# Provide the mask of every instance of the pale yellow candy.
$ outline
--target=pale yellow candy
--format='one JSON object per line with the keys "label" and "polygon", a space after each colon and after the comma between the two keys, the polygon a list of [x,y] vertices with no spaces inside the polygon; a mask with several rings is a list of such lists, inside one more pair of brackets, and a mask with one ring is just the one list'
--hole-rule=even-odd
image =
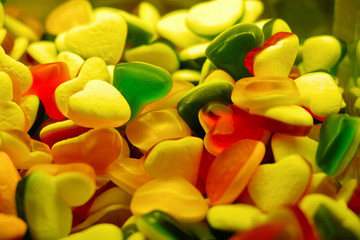
{"label": "pale yellow candy", "polygon": [[129,240],[145,240],[146,238],[146,236],[142,233],[140,232],[136,232],[132,234],[126,239]]}
{"label": "pale yellow candy", "polygon": [[353,178],[353,179],[348,180],[340,189],[336,197],[336,200],[341,200],[347,203],[348,203],[353,195],[354,192],[358,184],[358,180]]}
{"label": "pale yellow candy", "polygon": [[341,93],[338,87],[333,78],[329,74],[322,72],[313,73],[305,74],[294,80],[300,92],[300,99],[297,104],[305,107],[311,110],[311,112],[317,116],[321,117],[325,117],[332,113],[337,113],[340,111],[342,104],[342,98]]}
{"label": "pale yellow candy", "polygon": [[163,68],[170,73],[172,73],[180,67],[180,65],[177,54],[171,47],[163,43],[159,42],[153,44],[147,45],[143,45],[133,48],[126,50],[124,56],[125,60],[129,62],[137,61],[144,62],[158,66]]}
{"label": "pale yellow candy", "polygon": [[26,130],[27,131],[32,127],[36,119],[39,107],[40,101],[40,99],[35,95],[28,95],[21,98],[20,106],[23,111],[28,122],[28,126]]}
{"label": "pale yellow candy", "polygon": [[318,173],[313,174],[311,184],[308,192],[311,193],[318,193],[326,195],[334,199],[337,195],[340,184],[335,179],[328,176],[324,173],[320,172]]}
{"label": "pale yellow candy", "polygon": [[[127,35],[127,24],[123,17],[117,13],[105,10],[101,10],[94,12],[94,21],[89,25],[74,27],[62,36],[63,43],[59,43],[67,50],[75,53],[86,59],[87,58],[95,56],[100,57],[108,64],[114,64],[118,63],[122,55],[124,48]],[[62,41],[58,40],[57,44]]]}
{"label": "pale yellow candy", "polygon": [[177,175],[181,176],[195,186],[197,180],[203,148],[203,139],[196,137],[189,136],[178,139],[172,140],[166,140],[162,141],[157,144],[147,153],[144,166],[146,171],[153,177],[156,178],[172,176]]}
{"label": "pale yellow candy", "polygon": [[115,87],[108,83],[100,80],[90,80],[85,86],[83,90],[76,93],[69,98],[69,112],[68,117],[78,125],[91,128],[100,127],[118,127],[126,123],[130,118],[131,112],[130,107],[126,100],[122,95]]}
{"label": "pale yellow candy", "polygon": [[189,47],[185,48],[179,52],[179,59],[182,61],[192,60],[194,59],[201,58],[205,58],[205,51],[209,44],[209,42],[204,42],[206,43],[199,43]]}
{"label": "pale yellow candy", "polygon": [[0,151],[3,151],[8,154],[17,169],[27,169],[37,164],[46,163],[52,163],[52,158],[51,153],[49,147],[45,144],[31,139],[29,135],[23,131],[13,130],[0,132]]}
{"label": "pale yellow candy", "polygon": [[40,36],[32,29],[31,28],[15,18],[7,14],[5,14],[4,21],[4,27],[10,32],[12,36],[19,37],[24,37],[28,39],[32,42],[32,41],[36,41],[40,40]]}
{"label": "pale yellow candy", "polygon": [[243,0],[218,0],[216,1],[207,1],[199,3],[190,8],[189,12],[186,19],[186,24],[188,28],[195,33],[201,36],[207,36],[212,37],[217,35],[233,25],[238,21],[243,14],[244,10],[244,4]]}
{"label": "pale yellow candy", "polygon": [[244,14],[241,20],[242,23],[254,23],[257,19],[263,12],[264,10],[264,5],[262,1],[260,0],[245,0],[245,9]]}
{"label": "pale yellow candy", "polygon": [[0,44],[2,44],[7,34],[7,30],[5,29],[0,29]]}
{"label": "pale yellow candy", "polygon": [[218,69],[214,69],[216,70],[211,71],[206,77],[203,81],[202,83],[206,83],[216,81],[226,81],[234,85],[235,83],[234,79],[226,72],[224,70]]}
{"label": "pale yellow candy", "polygon": [[58,86],[55,91],[55,98],[57,106],[62,114],[65,116],[68,116],[69,105],[69,98],[74,94],[82,90],[88,81],[93,80],[102,80],[106,82],[110,82],[110,78],[107,67],[105,63],[101,58],[97,57],[93,57],[86,60],[83,64],[79,72],[78,77],[69,81],[63,83]]}
{"label": "pale yellow candy", "polygon": [[272,164],[264,164],[259,166],[255,172],[248,185],[248,191],[252,199],[259,208],[265,211],[269,211],[282,206],[296,204],[306,191],[310,184],[312,171],[310,165],[303,158],[298,155],[291,155],[280,161]]}
{"label": "pale yellow candy", "polygon": [[189,47],[204,40],[190,31],[186,26],[185,21],[187,17],[188,10],[184,9],[179,9],[181,10],[176,10],[166,14],[159,20],[156,27],[159,35],[169,40],[174,43],[177,47],[184,48]]}
{"label": "pale yellow candy", "polygon": [[0,28],[2,28],[4,23],[4,17],[5,13],[4,12],[4,8],[2,2],[0,2]]}
{"label": "pale yellow candy", "polygon": [[312,223],[314,220],[314,216],[321,205],[325,205],[329,209],[336,219],[340,222],[342,227],[347,229],[351,231],[360,239],[360,219],[353,211],[349,209],[344,201],[337,201],[327,196],[322,194],[315,193],[313,194],[309,194],[304,197],[301,201],[299,205],[301,209]]}
{"label": "pale yellow candy", "polygon": [[84,25],[90,23],[93,17],[92,12],[92,7],[90,2],[85,0],[78,0],[76,1],[67,1],[55,7],[48,15],[46,19],[45,26],[47,32],[51,34],[56,35],[60,33],[68,30],[74,27]]}
{"label": "pale yellow candy", "polygon": [[207,214],[207,220],[211,227],[217,229],[227,231],[243,231],[248,230],[263,222],[266,215],[258,208],[254,206],[246,204],[232,204],[228,205],[220,205],[214,206],[210,208]]}
{"label": "pale yellow candy", "polygon": [[60,196],[69,206],[74,207],[80,206],[86,203],[92,197],[95,192],[96,188],[95,182],[91,178],[80,172],[74,172],[67,172],[59,174],[55,176],[55,182]]}
{"label": "pale yellow candy", "polygon": [[58,240],[81,240],[85,239],[90,240],[96,240],[100,239],[105,240],[123,240],[123,234],[121,229],[115,225],[107,223],[102,223],[90,227],[87,229],[70,235],[66,237],[61,238]]}
{"label": "pale yellow candy", "polygon": [[6,72],[10,77],[13,83],[13,93],[19,93],[17,92],[23,93],[25,92],[31,87],[32,83],[32,75],[28,67],[27,68],[24,64],[13,59],[5,53],[4,49],[0,46],[0,71]]}
{"label": "pale yellow candy", "polygon": [[99,211],[101,209],[111,205],[118,204],[130,205],[131,199],[132,196],[128,193],[122,189],[118,187],[113,187],[103,192],[96,197],[88,212],[89,212],[89,214]]}
{"label": "pale yellow candy", "polygon": [[3,101],[12,101],[13,97],[13,93],[12,89],[13,85],[9,75],[4,72],[0,71],[0,100]]}
{"label": "pale yellow candy", "polygon": [[303,108],[299,106],[295,105],[288,105],[284,106],[276,106],[268,108],[253,108],[249,109],[249,113],[267,117],[273,119],[293,125],[308,126],[312,126],[313,124],[313,119],[310,113],[309,113]]}
{"label": "pale yellow candy", "polygon": [[153,5],[150,3],[146,1],[143,1],[139,4],[138,9],[138,14],[140,19],[145,23],[155,30],[156,29],[156,25],[160,18],[160,14],[158,9]]}
{"label": "pale yellow candy", "polygon": [[275,133],[271,139],[271,145],[274,158],[275,161],[279,161],[286,157],[294,154],[298,154],[307,160],[311,164],[314,173],[322,172],[320,168],[316,165],[316,153],[318,145],[318,142],[306,136],[303,137],[287,135],[285,134]]}
{"label": "pale yellow candy", "polygon": [[108,65],[107,68],[109,73],[110,79],[110,84],[113,84],[113,78],[115,65]]}
{"label": "pale yellow candy", "polygon": [[181,81],[186,81],[191,83],[192,82],[198,83],[200,79],[200,72],[196,70],[190,69],[180,69],[172,73],[173,82],[180,80]]}
{"label": "pale yellow candy", "polygon": [[24,54],[26,51],[29,44],[29,40],[27,38],[23,37],[16,37],[18,38],[14,39],[14,45],[9,55],[15,60],[19,60]]}
{"label": "pale yellow candy", "polygon": [[27,49],[28,54],[39,63],[42,64],[56,62],[57,51],[55,43],[52,41],[38,41],[30,44]]}
{"label": "pale yellow candy", "polygon": [[57,55],[56,60],[57,61],[65,62],[67,64],[69,71],[70,77],[71,79],[75,78],[78,74],[81,67],[84,62],[84,59],[78,55],[74,53],[66,51],[62,51],[64,52],[61,52]]}

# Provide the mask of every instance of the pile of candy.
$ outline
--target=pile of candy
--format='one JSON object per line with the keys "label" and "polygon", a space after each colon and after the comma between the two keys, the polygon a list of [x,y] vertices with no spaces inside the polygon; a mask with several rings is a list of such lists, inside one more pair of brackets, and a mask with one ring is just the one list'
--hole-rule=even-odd
{"label": "pile of candy", "polygon": [[359,170],[360,118],[343,113],[345,103],[336,79],[342,64],[346,59],[346,44],[335,36],[323,35],[303,39],[291,32],[291,27],[282,19],[259,19],[264,7],[260,0],[221,0],[200,2],[187,9],[175,10],[162,15],[151,3],[141,2],[133,13],[111,7],[95,8],[86,0],[65,1],[52,10],[43,23],[18,8],[0,6],[0,239],[66,240],[101,239],[107,240],[216,239],[242,240],[247,239],[360,239],[360,195]]}

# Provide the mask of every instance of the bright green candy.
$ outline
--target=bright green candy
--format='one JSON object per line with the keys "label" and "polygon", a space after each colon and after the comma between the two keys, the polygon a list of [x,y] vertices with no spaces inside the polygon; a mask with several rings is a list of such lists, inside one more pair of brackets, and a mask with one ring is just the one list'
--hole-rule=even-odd
{"label": "bright green candy", "polygon": [[244,60],[247,53],[254,48],[262,46],[264,37],[261,29],[257,25],[249,23],[240,23],[226,30],[220,34],[214,39],[212,41],[206,49],[205,54],[216,67],[224,70],[232,76],[235,81],[239,80],[239,79],[244,77],[251,76],[247,70],[244,64]]}
{"label": "bright green candy", "polygon": [[137,228],[143,233],[151,240],[189,240],[196,239],[191,232],[183,227],[173,218],[167,214],[161,211],[156,210],[142,216],[137,219],[136,224]]}
{"label": "bright green candy", "polygon": [[116,65],[114,69],[114,77],[113,84],[121,93],[125,98],[129,104],[131,109],[131,119],[133,119],[139,112],[144,105],[162,98],[163,97],[168,94],[171,89],[173,84],[171,75],[167,71],[160,67],[154,65],[141,62],[132,62],[128,63],[121,63]]}
{"label": "bright green candy", "polygon": [[192,130],[200,137],[204,137],[205,133],[199,121],[198,116],[198,112],[208,103],[214,101],[221,102],[232,103],[231,98],[231,94],[233,89],[233,85],[229,83],[224,81],[225,82],[210,82],[205,84],[201,84],[197,86],[192,89],[185,95],[180,99],[177,105],[177,109],[179,114]]}
{"label": "bright green candy", "polygon": [[331,176],[336,176],[342,173],[354,156],[360,144],[360,118],[349,116],[342,114],[330,114],[323,122],[320,132],[320,139],[316,155],[316,161],[319,167],[326,173]]}
{"label": "bright green candy", "polygon": [[24,239],[48,240],[57,239],[67,236],[70,232],[72,223],[72,214],[71,209],[59,195],[56,183],[54,178],[46,173],[41,171],[36,171],[21,180],[18,184],[16,192],[16,203],[18,216],[26,222],[28,226],[28,231]]}
{"label": "bright green candy", "polygon": [[314,216],[314,221],[317,231],[318,229],[319,235],[323,238],[321,239],[333,240],[340,239],[355,240],[359,238],[351,231],[343,226],[344,224],[338,219],[334,215],[328,208],[326,205],[320,205],[317,211]]}

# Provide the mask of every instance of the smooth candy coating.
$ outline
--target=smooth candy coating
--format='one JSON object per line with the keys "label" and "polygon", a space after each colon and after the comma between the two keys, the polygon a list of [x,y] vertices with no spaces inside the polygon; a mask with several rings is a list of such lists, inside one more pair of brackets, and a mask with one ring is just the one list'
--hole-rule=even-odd
{"label": "smooth candy coating", "polygon": [[37,164],[46,163],[51,163],[53,159],[52,158],[51,153],[49,147],[45,144],[41,142],[31,139],[29,135],[23,131],[15,130],[11,130],[7,131],[0,131],[0,150],[8,154],[17,169],[27,169]]}
{"label": "smooth candy coating", "polygon": [[299,39],[295,34],[291,33],[279,32],[270,37],[263,45],[264,46],[255,48],[248,52],[245,58],[244,62],[247,69],[251,74],[257,77],[262,76],[271,76],[288,77],[298,52],[299,46]]}
{"label": "smooth candy coating", "polygon": [[315,73],[311,73],[305,74],[294,80],[300,92],[300,99],[297,104],[305,107],[309,109],[314,114],[319,117],[325,117],[332,113],[337,113],[340,111],[342,104],[342,98],[341,93],[336,83],[333,78],[329,74],[322,72],[317,72]]}
{"label": "smooth candy coating", "polygon": [[207,1],[195,4],[189,10],[186,20],[186,25],[191,31],[200,36],[207,37],[211,38],[217,35],[233,25],[241,18],[244,13],[244,0],[226,0],[224,1]]}
{"label": "smooth candy coating", "polygon": [[339,231],[343,233],[347,232],[347,234],[355,235],[358,240],[360,237],[360,221],[357,215],[349,209],[343,201],[337,201],[325,195],[319,194],[307,194],[302,200],[299,205],[301,209],[312,223],[316,226],[320,225],[327,226],[323,224],[325,224],[331,219],[330,227],[334,230],[331,231],[337,232]]}
{"label": "smooth candy coating", "polygon": [[178,175],[182,177],[186,180],[195,185],[197,180],[203,148],[203,143],[202,139],[195,137],[189,136],[178,139],[172,140],[166,140],[162,141],[157,144],[147,152],[145,159],[144,167],[147,172],[154,178],[163,178]]}
{"label": "smooth candy coating", "polygon": [[18,216],[26,222],[28,226],[28,234],[34,239],[45,240],[52,239],[56,239],[67,236],[70,232],[71,228],[72,216],[71,209],[62,199],[59,195],[54,178],[46,173],[41,171],[37,171],[22,179],[17,186],[16,195],[17,210]]}
{"label": "smooth candy coating", "polygon": [[154,30],[156,30],[156,26],[158,21],[159,21],[161,15],[160,14],[159,10],[152,4],[149,2],[143,1],[139,3],[138,8],[138,12],[139,18]]}
{"label": "smooth candy coating", "polygon": [[279,105],[288,105],[296,103],[300,98],[300,93],[293,79],[285,77],[274,77],[269,75],[268,77],[256,77],[244,78],[236,82],[231,97],[234,105],[243,108],[262,108],[274,106]]}
{"label": "smooth candy coating", "polygon": [[[0,196],[0,213],[16,215],[16,205],[14,195],[15,197],[16,187],[21,178],[19,174],[12,161],[6,153],[0,151],[0,183],[1,187]],[[1,229],[0,232],[1,234]]]}
{"label": "smooth candy coating", "polygon": [[343,52],[344,50],[342,45],[340,41],[336,37],[329,35],[322,35],[318,36],[311,37],[305,40],[303,44],[301,53],[304,65],[304,69],[306,73],[312,72],[318,70],[326,70],[330,72],[331,68],[335,66],[342,58],[344,54]]}
{"label": "smooth candy coating", "polygon": [[102,80],[106,82],[110,82],[110,78],[109,73],[107,67],[105,63],[101,58],[95,57],[91,57],[85,61],[81,68],[79,72],[78,77],[64,83],[58,86],[55,91],[55,97],[56,103],[60,111],[64,116],[68,116],[69,106],[69,98],[74,94],[82,90],[88,81],[93,80]]}
{"label": "smooth candy coating", "polygon": [[263,12],[264,10],[264,3],[260,0],[249,0],[245,1],[245,8],[243,17],[241,18],[241,22],[248,23],[254,23]]}
{"label": "smooth candy coating", "polygon": [[289,25],[283,20],[279,18],[274,18],[270,19],[266,19],[256,23],[262,30],[264,34],[264,38],[266,42],[270,37],[279,32],[286,32],[291,33],[291,30]]}
{"label": "smooth candy coating", "polygon": [[160,239],[183,239],[194,240],[195,238],[191,232],[183,227],[173,218],[164,212],[155,210],[140,217],[136,221],[136,226],[141,232],[145,234],[145,236],[151,240]]}
{"label": "smooth candy coating", "polygon": [[318,146],[318,142],[306,136],[293,136],[279,133],[275,133],[271,139],[271,146],[275,162],[281,161],[284,158],[294,154],[297,154],[306,159],[311,165],[314,173],[321,172],[320,168],[316,165],[316,153]]}
{"label": "smooth candy coating", "polygon": [[235,81],[239,80],[241,78],[246,77],[250,75],[244,64],[244,60],[246,55],[250,50],[254,48],[259,47],[263,44],[263,34],[260,28],[254,24],[246,23],[241,23],[235,25],[221,33],[214,39],[212,41],[206,49],[205,54],[207,57],[216,67],[224,70],[232,76]]}
{"label": "smooth candy coating", "polygon": [[262,211],[268,211],[286,205],[296,205],[300,199],[309,187],[311,180],[311,175],[312,173],[310,165],[301,157],[297,155],[292,155],[280,161],[272,164],[264,164],[259,166],[255,172],[248,185],[248,192],[255,203]]}
{"label": "smooth candy coating", "polygon": [[3,71],[9,75],[13,83],[13,93],[14,97],[20,95],[18,94],[26,92],[30,87],[31,87],[33,79],[30,71],[29,68],[24,65],[24,64],[13,59],[7,55],[2,47],[0,47],[0,71]]}
{"label": "smooth candy coating", "polygon": [[174,82],[179,80],[182,81],[186,81],[193,84],[193,85],[199,83],[200,77],[200,72],[196,70],[190,69],[180,69],[171,74]]}
{"label": "smooth candy coating", "polygon": [[51,41],[39,41],[35,42],[31,42],[27,48],[27,53],[37,62],[41,64],[52,63],[56,61],[57,51],[55,43]]}
{"label": "smooth candy coating", "polygon": [[209,73],[201,83],[207,83],[215,81],[226,81],[234,85],[235,83],[234,79],[226,72],[220,69],[216,69],[209,72]]}
{"label": "smooth candy coating", "polygon": [[165,108],[144,113],[138,116],[128,123],[126,127],[126,135],[130,142],[135,146],[141,150],[147,151],[153,146],[157,143],[163,140],[191,136],[191,131],[190,129],[174,108]]}
{"label": "smooth candy coating", "polygon": [[233,89],[233,85],[227,82],[223,81],[216,81],[205,84],[201,84],[192,89],[183,96],[179,101],[177,105],[177,109],[179,114],[189,126],[199,137],[204,137],[205,133],[199,122],[198,117],[198,112],[208,103],[214,101],[222,102],[231,103],[230,95]]}
{"label": "smooth candy coating", "polygon": [[156,28],[159,34],[160,35],[174,43],[177,47],[184,48],[192,46],[197,43],[203,40],[193,33],[187,28],[185,23],[187,15],[190,10],[183,9],[172,11],[162,16],[158,22]]}
{"label": "smooth candy coating", "polygon": [[14,39],[14,43],[13,48],[12,47],[10,54],[9,52],[9,56],[13,58],[13,59],[19,61],[24,55],[26,51],[27,53],[27,49],[29,45],[29,41],[27,38],[23,37],[18,37]]}
{"label": "smooth candy coating", "polygon": [[[212,109],[213,104],[208,105],[210,111],[209,115],[219,115],[217,120],[214,119],[214,124],[210,123],[209,129],[205,136],[204,140],[204,144],[207,150],[214,155],[217,156],[225,149],[232,144],[242,139],[249,139],[261,141],[265,144],[269,140],[271,133],[252,121],[249,117],[249,113],[243,110],[232,105],[228,105],[230,111],[222,110],[221,109],[217,110],[215,105],[214,113],[213,114]],[[203,109],[199,114],[200,119],[200,113],[203,113]],[[215,112],[219,111],[219,113]]]}
{"label": "smooth candy coating", "polygon": [[248,182],[265,155],[265,147],[263,143],[258,141],[248,139],[244,139],[234,143],[228,147],[216,157],[214,161],[211,165],[206,180],[206,193],[212,205],[230,204],[237,198],[244,189],[248,183]]}
{"label": "smooth candy coating", "polygon": [[131,119],[137,116],[143,106],[147,104],[155,101],[167,95],[171,89],[173,82],[170,74],[164,69],[154,65],[140,62],[132,62],[130,63],[121,63],[116,65],[114,71],[114,77],[113,84],[125,98],[129,104],[131,109]]}
{"label": "smooth candy coating", "polygon": [[351,162],[355,154],[359,147],[360,141],[360,118],[349,116],[342,114],[331,114],[326,118],[321,127],[320,132],[320,139],[316,154],[316,162],[321,169],[330,176],[336,176],[342,173],[350,162]]}
{"label": "smooth candy coating", "polygon": [[287,234],[287,223],[285,222],[273,222],[275,223],[268,222],[270,223],[265,223],[254,228],[248,231],[236,233],[229,238],[229,240],[245,240],[260,239],[265,240],[280,239],[285,236],[288,237]]}
{"label": "smooth candy coating", "polygon": [[67,64],[70,76],[70,79],[74,79],[78,74],[81,67],[85,60],[78,55],[74,53],[67,51],[62,51],[57,55],[56,60],[57,61],[65,62]]}
{"label": "smooth candy coating", "polygon": [[35,120],[39,119],[36,117],[44,112],[40,106],[40,99],[35,95],[29,95],[21,98],[20,105],[20,106],[24,113],[26,119],[28,123],[27,125],[28,125],[25,131],[28,131],[30,135],[30,129],[38,122]]}
{"label": "smooth candy coating", "polygon": [[123,157],[112,163],[108,168],[106,174],[108,175],[112,182],[127,192],[132,195],[139,187],[153,179],[146,171],[144,168],[144,158],[138,159],[126,157]]}
{"label": "smooth candy coating", "polygon": [[67,32],[61,34],[57,43],[62,45],[66,50],[76,53],[85,59],[96,56],[96,57],[100,57],[108,64],[114,64],[118,63],[122,55],[127,35],[127,25],[125,20],[120,14],[105,10],[99,10],[94,13],[94,19],[91,24],[72,28]]}
{"label": "smooth candy coating", "polygon": [[343,186],[338,193],[337,197],[336,195],[336,200],[341,200],[346,202],[348,207],[354,212],[358,215],[360,214],[360,200],[359,202],[360,194],[360,182],[356,179],[353,178],[343,185]]}
{"label": "smooth candy coating", "polygon": [[182,49],[179,53],[179,58],[181,63],[181,67],[184,68],[188,68],[198,70],[200,70],[206,58],[205,55],[205,51],[209,44],[209,42],[204,42],[206,43],[200,43],[187,48]]}
{"label": "smooth candy coating", "polygon": [[115,87],[105,81],[99,80],[90,80],[85,86],[83,90],[72,95],[69,99],[69,109],[68,116],[75,124],[89,128],[104,127],[118,127],[126,123],[129,119],[131,114],[129,105],[125,99]]}
{"label": "smooth candy coating", "polygon": [[123,234],[120,228],[112,224],[106,223],[101,223],[90,227],[87,229],[80,232],[74,233],[68,236],[58,239],[61,240],[84,240],[82,239],[95,240],[99,239],[108,240],[123,240]]}
{"label": "smooth candy coating", "polygon": [[92,7],[90,2],[83,0],[78,1],[68,1],[60,4],[53,9],[48,15],[45,22],[45,27],[47,32],[53,35],[56,35],[69,30],[74,27],[89,24],[93,18],[92,11]]}
{"label": "smooth candy coating", "polygon": [[187,81],[183,80],[177,80],[177,77],[173,75],[173,85],[169,93],[164,97],[160,99],[145,106],[141,112],[142,113],[148,112],[154,110],[158,110],[168,108],[172,108],[176,109],[177,104],[180,99],[187,92],[193,88],[195,88],[193,84]]}
{"label": "smooth candy coating", "polygon": [[255,122],[265,129],[270,131],[275,132],[297,136],[306,136],[309,132],[313,124],[313,119],[310,113],[309,113],[303,108],[296,105],[286,105],[284,106],[276,106],[268,108],[251,108],[249,112],[252,119]]}
{"label": "smooth candy coating", "polygon": [[0,240],[18,239],[22,239],[26,232],[27,228],[27,226],[25,222],[21,219],[14,215],[10,215],[6,214],[0,212]]}
{"label": "smooth candy coating", "polygon": [[[61,141],[53,145],[51,152],[55,163],[64,164],[64,163],[81,162],[87,163],[93,167],[97,175],[104,175],[108,166],[118,158],[122,150],[122,142],[123,140],[119,133],[113,128],[95,128],[79,136]],[[78,151],[78,149],[82,149],[82,151]]]}
{"label": "smooth candy coating", "polygon": [[126,61],[131,62],[137,61],[144,62],[158,66],[163,68],[170,73],[172,73],[179,68],[180,65],[177,54],[171,47],[164,43],[157,42],[152,44],[147,45],[143,45],[129,49],[125,51],[124,57]]}
{"label": "smooth candy coating", "polygon": [[42,142],[46,143],[50,148],[57,142],[70,138],[76,137],[90,130],[90,128],[86,128],[75,124],[72,120],[68,119],[63,121],[57,122],[47,125],[40,130],[39,136]]}
{"label": "smooth candy coating", "polygon": [[31,87],[24,95],[29,95],[33,94],[38,96],[43,104],[44,104],[45,110],[49,117],[55,120],[61,120],[66,117],[61,113],[56,104],[54,94],[55,96],[55,91],[58,86],[63,83],[70,80],[70,77],[67,65],[62,62],[53,62],[55,63],[41,64],[37,65],[30,68],[33,78],[33,83]]}
{"label": "smooth candy coating", "polygon": [[308,194],[313,193],[319,193],[330,197],[335,199],[338,193],[339,184],[335,179],[330,177],[324,173],[323,172],[319,172],[314,174],[313,174],[310,187],[309,186]]}
{"label": "smooth candy coating", "polygon": [[160,210],[181,221],[194,222],[204,219],[208,209],[208,204],[198,190],[186,180],[179,176],[174,176],[169,178],[161,178],[152,180],[137,189],[133,196],[130,207],[133,214],[138,215],[144,215],[155,210]]}
{"label": "smooth candy coating", "polygon": [[214,206],[210,208],[207,214],[207,220],[212,228],[218,229],[220,230],[237,232],[238,231],[245,231],[250,229],[261,223],[265,220],[265,214],[261,210],[254,206],[246,204],[231,204],[229,205],[220,205]]}

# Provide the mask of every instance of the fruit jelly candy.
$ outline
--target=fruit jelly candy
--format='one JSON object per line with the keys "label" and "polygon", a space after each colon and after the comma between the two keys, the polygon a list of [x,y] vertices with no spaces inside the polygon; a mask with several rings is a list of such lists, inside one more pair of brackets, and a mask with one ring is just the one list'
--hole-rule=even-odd
{"label": "fruit jelly candy", "polygon": [[259,141],[247,139],[243,139],[234,143],[228,147],[216,157],[209,170],[206,181],[206,193],[212,205],[229,204],[235,200],[245,188],[252,175],[263,159],[265,152],[265,147],[263,143]]}
{"label": "fruit jelly candy", "polygon": [[125,98],[130,105],[131,113],[131,119],[137,116],[141,109],[145,105],[160,99],[168,94],[171,89],[173,82],[170,74],[164,69],[151,64],[140,62],[131,62],[129,63],[121,63],[116,65],[114,71],[114,80],[113,84]]}
{"label": "fruit jelly candy", "polygon": [[359,147],[360,141],[360,118],[350,116],[343,114],[331,114],[326,118],[321,127],[320,132],[320,139],[316,154],[316,163],[324,172],[331,176],[337,176],[342,173],[348,164],[350,163]]}
{"label": "fruit jelly candy", "polygon": [[337,196],[336,197],[337,200],[342,200],[346,202],[348,207],[354,212],[359,215],[360,213],[360,200],[359,202],[360,194],[360,182],[356,179],[351,179],[345,183],[339,191]]}
{"label": "fruit jelly candy", "polygon": [[213,127],[209,129],[205,136],[204,140],[204,144],[208,151],[217,156],[225,149],[232,144],[242,139],[249,139],[261,141],[266,144],[270,137],[271,133],[250,120],[249,113],[243,110],[232,105],[228,105],[231,110],[229,113],[225,112],[219,117]]}
{"label": "fruit jelly candy", "polygon": [[220,34],[214,39],[211,41],[210,45],[206,48],[205,54],[207,57],[216,67],[224,70],[232,76],[235,81],[239,80],[241,78],[250,76],[250,74],[246,68],[244,64],[244,60],[247,53],[252,49],[256,47],[260,47],[263,43],[263,34],[260,28],[254,24],[248,23],[239,23],[229,28]]}
{"label": "fruit jelly candy", "polygon": [[163,140],[191,136],[191,131],[190,129],[174,108],[164,108],[166,109],[161,109],[147,112],[139,115],[136,117],[126,125],[126,135],[131,144],[132,144],[141,150],[146,152],[153,146],[157,143]]}
{"label": "fruit jelly candy", "polygon": [[200,138],[189,136],[177,139],[165,140],[158,143],[147,152],[145,158],[144,167],[147,172],[154,178],[158,178],[172,176],[177,175],[181,176],[192,184],[195,185],[197,181],[198,174],[203,148],[203,140]]}
{"label": "fruit jelly candy", "polygon": [[269,211],[274,208],[286,205],[293,205],[297,204],[302,196],[306,193],[311,181],[312,172],[310,164],[304,159],[298,155],[291,155],[280,161],[275,163],[265,164],[259,166],[255,171],[248,185],[248,190],[252,199],[258,207],[264,211]]}
{"label": "fruit jelly candy", "polygon": [[66,117],[61,113],[56,105],[54,94],[57,87],[61,84],[71,79],[70,77],[67,65],[62,62],[53,62],[55,63],[41,64],[37,65],[30,68],[33,78],[33,83],[31,87],[24,95],[29,95],[33,94],[38,96],[44,105],[46,112],[50,118],[57,120],[61,120]]}
{"label": "fruit jelly candy", "polygon": [[291,33],[291,31],[290,27],[283,19],[277,18],[271,18],[269,19],[261,20],[256,23],[262,30],[264,34],[264,40],[267,41],[270,37],[279,32],[286,32]]}
{"label": "fruit jelly candy", "polygon": [[[106,174],[106,170],[110,164],[116,160],[120,155],[122,148],[124,139],[120,135],[114,128],[95,128],[76,137],[61,141],[54,144],[51,150],[54,162],[60,164],[76,162],[82,162],[90,164],[94,169],[97,175],[102,175]],[[83,149],[80,151],[77,149]]]}
{"label": "fruit jelly candy", "polygon": [[214,81],[226,81],[234,85],[235,83],[234,79],[226,72],[220,69],[215,69],[211,71],[210,71],[203,81],[202,83],[206,83]]}
{"label": "fruit jelly candy", "polygon": [[102,223],[89,227],[88,229],[78,232],[72,234],[61,238],[58,240],[81,240],[85,239],[92,240],[102,239],[111,240],[122,240],[123,238],[123,233],[121,229],[115,225],[114,224],[106,223]]}
{"label": "fruit jelly candy", "polygon": [[0,213],[0,240],[18,239],[22,239],[22,238],[25,234],[27,229],[27,225],[26,224],[23,220],[18,217],[14,215],[10,215],[2,213]]}
{"label": "fruit jelly candy", "polygon": [[216,81],[205,84],[201,84],[195,87],[186,93],[179,101],[177,105],[177,110],[179,114],[189,126],[195,134],[196,134],[200,137],[204,137],[205,133],[199,122],[198,117],[198,113],[207,103],[215,101],[231,103],[231,93],[233,89],[233,85],[227,82],[223,81]]}
{"label": "fruit jelly candy", "polygon": [[278,105],[288,105],[295,104],[300,98],[300,93],[295,84],[294,80],[286,77],[271,77],[256,77],[244,78],[236,82],[232,94],[232,100],[236,106],[243,108],[261,108],[273,106]]}
{"label": "fruit jelly candy", "polygon": [[247,69],[252,75],[256,77],[265,76],[269,76],[288,77],[289,74],[297,56],[299,48],[299,41],[298,36],[292,33],[282,32],[278,32],[272,36],[264,43],[262,47],[258,47],[251,50],[246,54],[244,62]]}
{"label": "fruit jelly candy", "polygon": [[[207,1],[193,5],[189,10],[186,20],[186,27],[194,33],[200,36],[208,38],[212,38],[219,34],[236,23],[236,22],[240,20],[244,13],[244,0],[227,0],[222,2],[216,1]],[[216,16],[216,21],[214,21],[214,16]]]}
{"label": "fruit jelly candy", "polygon": [[182,177],[178,176],[174,176],[166,178],[160,178],[149,181],[137,189],[134,194],[130,205],[130,209],[134,215],[141,216],[146,214],[154,210],[159,210],[166,213],[180,221],[189,222],[195,222],[204,219],[208,210],[208,203],[197,189]]}
{"label": "fruit jelly candy", "polygon": [[216,124],[219,119],[220,118],[224,115],[228,115],[232,114],[232,110],[230,107],[230,105],[219,102],[211,102],[206,105],[200,110],[198,115],[199,121],[201,125],[205,132],[206,133],[208,133],[210,129],[212,129]]}
{"label": "fruit jelly candy", "polygon": [[139,17],[142,21],[146,23],[154,30],[156,30],[156,25],[160,18],[160,13],[158,9],[152,4],[148,2],[144,1],[143,1],[139,3],[138,8],[138,13]]}

